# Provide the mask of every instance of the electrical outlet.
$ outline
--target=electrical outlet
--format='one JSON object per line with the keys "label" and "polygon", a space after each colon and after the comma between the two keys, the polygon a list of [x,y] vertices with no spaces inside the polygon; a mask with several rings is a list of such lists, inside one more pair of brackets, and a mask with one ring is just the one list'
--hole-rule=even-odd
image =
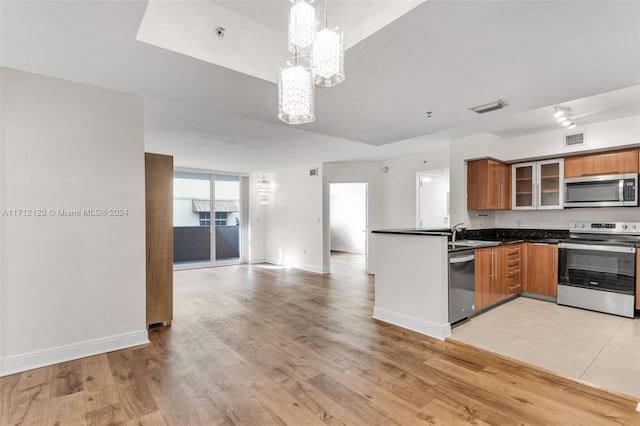
{"label": "electrical outlet", "polygon": [[484,220],[480,220],[479,225],[479,226],[481,229],[485,228],[485,222]]}
{"label": "electrical outlet", "polygon": [[306,249],[307,248],[303,249],[303,253],[306,254],[307,253]]}

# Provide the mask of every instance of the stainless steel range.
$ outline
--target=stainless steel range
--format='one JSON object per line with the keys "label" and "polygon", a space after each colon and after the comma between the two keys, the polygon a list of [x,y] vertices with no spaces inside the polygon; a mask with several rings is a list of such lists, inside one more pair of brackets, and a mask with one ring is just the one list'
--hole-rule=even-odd
{"label": "stainless steel range", "polygon": [[636,247],[640,242],[640,222],[570,222],[570,238],[559,243],[559,259],[557,304],[565,305],[634,318],[635,311]]}

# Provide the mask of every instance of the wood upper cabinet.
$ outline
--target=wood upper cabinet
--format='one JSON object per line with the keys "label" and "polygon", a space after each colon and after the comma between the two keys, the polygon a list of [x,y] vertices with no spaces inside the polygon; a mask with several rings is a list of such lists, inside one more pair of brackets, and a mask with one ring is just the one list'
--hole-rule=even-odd
{"label": "wood upper cabinet", "polygon": [[511,166],[507,164],[491,159],[483,159],[477,160],[469,161],[467,165],[467,210],[509,210],[511,205],[511,199],[510,195],[511,189]]}
{"label": "wood upper cabinet", "polygon": [[565,178],[570,178],[586,176],[592,176],[612,174],[640,173],[640,148],[627,149],[566,157],[564,163],[564,174]]}
{"label": "wood upper cabinet", "polygon": [[171,324],[173,311],[173,165],[173,156],[145,153],[145,189],[146,223],[146,325],[161,323]]}
{"label": "wood upper cabinet", "polygon": [[526,273],[523,290],[527,292],[554,297],[557,297],[558,267],[558,248],[557,244],[536,243],[526,243]]}
{"label": "wood upper cabinet", "polygon": [[534,162],[512,164],[512,210],[549,209],[563,209],[563,182],[564,174],[563,169],[564,159],[549,160]]}

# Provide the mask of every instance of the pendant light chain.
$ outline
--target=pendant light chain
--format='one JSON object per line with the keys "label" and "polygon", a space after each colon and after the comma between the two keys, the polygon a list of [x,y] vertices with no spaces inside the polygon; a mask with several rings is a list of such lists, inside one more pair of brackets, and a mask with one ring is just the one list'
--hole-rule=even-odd
{"label": "pendant light chain", "polygon": [[327,4],[327,0],[325,0],[325,28],[328,28],[328,19]]}

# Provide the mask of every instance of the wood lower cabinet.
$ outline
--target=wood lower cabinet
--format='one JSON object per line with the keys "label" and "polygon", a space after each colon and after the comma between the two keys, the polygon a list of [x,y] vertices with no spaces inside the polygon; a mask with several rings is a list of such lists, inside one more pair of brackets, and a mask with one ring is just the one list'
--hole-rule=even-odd
{"label": "wood lower cabinet", "polygon": [[503,287],[503,296],[508,297],[521,291],[522,291],[522,244],[514,244],[501,247],[503,278],[504,276]]}
{"label": "wood lower cabinet", "polygon": [[475,249],[475,293],[476,309],[480,309],[491,305],[521,291],[522,285],[522,267],[521,250],[522,244],[516,244],[479,249]]}
{"label": "wood lower cabinet", "polygon": [[639,173],[640,165],[640,148],[628,149],[565,157],[564,166],[564,177],[567,178],[613,174]]}
{"label": "wood lower cabinet", "polygon": [[526,278],[525,276],[523,291],[553,297],[557,297],[558,267],[557,263],[558,259],[558,248],[557,244],[536,243],[526,243]]}
{"label": "wood lower cabinet", "polygon": [[491,159],[482,159],[467,162],[467,210],[509,210],[511,206],[511,166],[507,164]]}
{"label": "wood lower cabinet", "polygon": [[494,254],[496,249],[490,248],[483,249],[475,249],[475,298],[476,310],[490,305],[494,302],[493,289],[495,277],[494,273],[495,265]]}
{"label": "wood lower cabinet", "polygon": [[173,311],[173,167],[173,156],[145,153],[145,160],[146,250],[146,325],[161,323],[171,324]]}

